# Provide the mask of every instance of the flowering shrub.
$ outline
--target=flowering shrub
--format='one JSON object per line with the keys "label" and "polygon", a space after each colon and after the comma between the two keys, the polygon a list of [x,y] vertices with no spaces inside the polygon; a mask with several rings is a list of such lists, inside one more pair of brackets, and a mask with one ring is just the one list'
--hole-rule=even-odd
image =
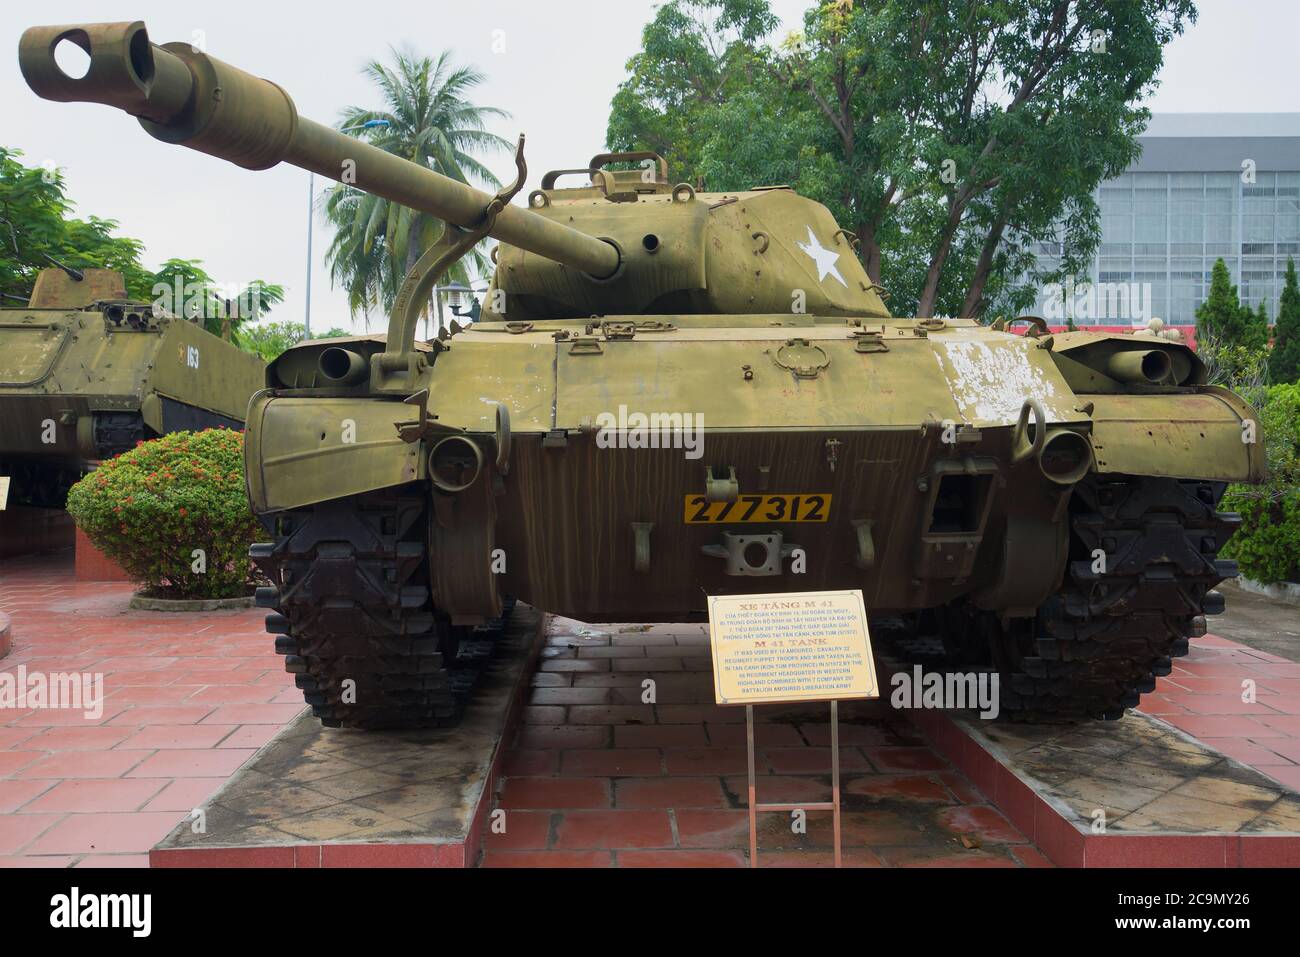
{"label": "flowering shrub", "polygon": [[137,444],[136,448],[105,462],[74,485],[69,494],[67,508],[77,524],[97,548],[158,597],[191,599],[228,597],[249,594],[253,572],[247,551],[261,529],[250,511],[243,473],[243,434],[226,428],[197,432],[178,432]]}

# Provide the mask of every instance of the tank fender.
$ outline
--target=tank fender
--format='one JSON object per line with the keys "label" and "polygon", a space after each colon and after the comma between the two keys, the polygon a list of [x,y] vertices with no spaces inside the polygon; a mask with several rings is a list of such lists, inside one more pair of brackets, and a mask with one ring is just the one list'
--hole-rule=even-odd
{"label": "tank fender", "polygon": [[1266,473],[1264,439],[1256,411],[1236,394],[1216,386],[1201,386],[1187,392],[1168,394],[1094,395],[1087,397],[1093,405],[1091,438],[1098,472],[1255,484],[1264,480]]}
{"label": "tank fender", "polygon": [[377,397],[283,395],[271,389],[255,393],[249,407],[245,443],[246,478],[250,503],[255,514],[264,514],[390,487],[425,478],[426,470],[421,441],[405,442],[398,433],[397,424],[412,417],[412,408],[403,402]]}

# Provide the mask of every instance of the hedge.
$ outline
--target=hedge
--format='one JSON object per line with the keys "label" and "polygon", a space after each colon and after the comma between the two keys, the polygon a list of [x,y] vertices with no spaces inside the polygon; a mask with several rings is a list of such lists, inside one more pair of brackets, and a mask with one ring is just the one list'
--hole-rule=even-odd
{"label": "hedge", "polygon": [[74,485],[68,496],[68,512],[94,545],[155,597],[194,599],[232,597],[251,593],[254,573],[248,555],[249,546],[259,537],[260,527],[251,513],[244,482],[242,433],[224,428],[197,432],[178,432],[138,444],[135,448],[105,462]]}
{"label": "hedge", "polygon": [[1241,513],[1242,525],[1226,545],[1224,556],[1238,560],[1243,575],[1265,584],[1287,581],[1300,582],[1300,383],[1272,385],[1259,412],[1270,476],[1266,484],[1258,486],[1234,485],[1227,490],[1221,508]]}

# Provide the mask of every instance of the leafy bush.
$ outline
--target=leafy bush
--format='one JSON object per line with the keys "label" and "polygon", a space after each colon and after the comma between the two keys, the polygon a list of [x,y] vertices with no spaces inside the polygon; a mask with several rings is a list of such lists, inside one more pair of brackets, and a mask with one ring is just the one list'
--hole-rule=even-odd
{"label": "leafy bush", "polygon": [[244,482],[242,433],[223,428],[198,432],[177,432],[140,444],[83,477],[69,492],[68,511],[95,546],[158,597],[194,599],[230,597],[249,593],[252,571],[247,551],[258,535],[259,527],[250,510]]}
{"label": "leafy bush", "polygon": [[1269,473],[1268,483],[1258,486],[1234,485],[1229,487],[1222,508],[1241,513],[1242,525],[1226,546],[1224,554],[1239,561],[1243,575],[1266,584],[1282,581],[1300,581],[1300,384],[1277,384],[1268,389],[1260,411],[1260,423],[1264,436]]}

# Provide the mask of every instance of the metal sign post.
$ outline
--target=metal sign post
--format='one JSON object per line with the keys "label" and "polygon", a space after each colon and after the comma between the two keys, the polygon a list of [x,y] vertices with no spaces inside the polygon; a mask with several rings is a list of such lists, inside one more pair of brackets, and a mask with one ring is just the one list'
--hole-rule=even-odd
{"label": "metal sign post", "polygon": [[749,828],[750,848],[750,868],[758,867],[757,844],[757,815],[759,811],[768,812],[820,811],[831,810],[833,818],[834,868],[842,867],[840,787],[840,768],[838,748],[838,701],[830,700],[832,769],[832,800],[828,802],[808,802],[796,804],[770,803],[758,803],[756,793],[754,705],[746,705]]}

